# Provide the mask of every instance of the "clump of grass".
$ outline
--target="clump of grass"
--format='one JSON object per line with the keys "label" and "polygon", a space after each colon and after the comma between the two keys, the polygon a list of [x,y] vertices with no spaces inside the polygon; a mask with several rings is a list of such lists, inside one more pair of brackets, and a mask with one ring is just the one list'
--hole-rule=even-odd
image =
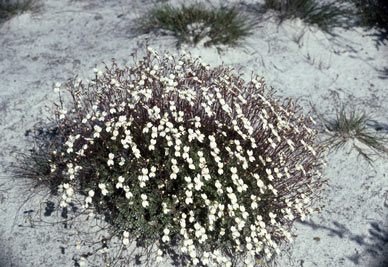
{"label": "clump of grass", "polygon": [[153,9],[148,12],[140,23],[141,31],[148,32],[159,30],[167,30],[172,32],[178,39],[179,44],[186,43],[196,45],[203,40],[205,46],[217,45],[222,44],[232,46],[236,46],[240,44],[243,38],[251,34],[255,24],[251,22],[245,17],[241,15],[235,8],[230,8],[224,7],[209,9],[200,4],[193,4],[189,6],[182,5],[181,7],[174,7],[168,4],[164,4]]}
{"label": "clump of grass", "polygon": [[278,12],[278,16],[281,22],[287,19],[291,19],[298,18],[302,19],[305,23],[316,25],[323,30],[329,33],[333,27],[344,26],[343,19],[348,12],[341,8],[335,3],[322,3],[322,1],[308,0],[265,0],[263,7],[264,10],[274,10]]}
{"label": "clump of grass", "polygon": [[15,178],[31,179],[33,187],[45,187],[49,188],[52,194],[56,194],[58,187],[62,180],[62,176],[60,175],[56,176],[52,174],[53,161],[52,156],[53,151],[59,151],[63,150],[62,145],[65,140],[63,136],[59,132],[59,128],[51,124],[45,124],[35,128],[35,129],[27,131],[25,135],[30,136],[31,140],[34,144],[34,148],[30,149],[28,154],[24,153],[20,153],[17,158],[17,163],[13,171]]}
{"label": "clump of grass", "polygon": [[[39,173],[39,179],[55,183],[61,196],[60,206],[65,207],[76,202],[85,212],[92,211],[106,215],[111,226],[111,234],[120,238],[123,248],[117,253],[129,259],[132,252],[129,245],[137,240],[148,252],[155,248],[155,253],[146,257],[157,264],[175,255],[185,264],[212,264],[216,266],[257,265],[271,260],[276,253],[280,253],[280,244],[292,240],[291,227],[296,219],[304,220],[315,210],[325,183],[322,174],[324,147],[316,141],[317,132],[311,129],[312,121],[301,114],[301,107],[290,99],[280,100],[274,97],[274,91],[266,86],[263,78],[253,75],[250,81],[245,81],[229,67],[222,66],[213,68],[187,53],[174,58],[168,52],[161,56],[149,47],[144,58],[132,67],[121,68],[114,62],[103,71],[95,69],[95,78],[85,84],[82,80],[72,79],[66,83],[66,91],[58,84],[55,89],[60,95],[54,111],[55,139],[41,148],[48,160],[43,173]],[[64,101],[64,94],[69,94],[70,104]]]}
{"label": "clump of grass", "polygon": [[360,18],[363,25],[380,27],[388,30],[388,1],[384,0],[351,0],[355,5],[358,11],[356,13]]}
{"label": "clump of grass", "polygon": [[[338,150],[346,144],[350,142],[352,147],[357,150],[359,154],[371,164],[373,163],[373,155],[383,156],[388,153],[388,149],[385,143],[388,141],[385,135],[381,134],[369,127],[367,122],[370,120],[366,113],[352,108],[351,110],[346,109],[345,105],[341,105],[340,109],[337,110],[336,119],[330,120],[323,119],[323,125],[325,130],[329,137],[325,139],[325,142],[328,147],[333,150]],[[367,147],[362,147],[356,143],[359,142]],[[368,152],[365,148],[369,148],[371,150],[372,154]]]}
{"label": "clump of grass", "polygon": [[14,0],[16,1],[8,0],[0,0],[0,21],[3,20],[7,20],[13,16],[27,11],[29,10],[36,11],[39,7],[38,1],[36,0]]}

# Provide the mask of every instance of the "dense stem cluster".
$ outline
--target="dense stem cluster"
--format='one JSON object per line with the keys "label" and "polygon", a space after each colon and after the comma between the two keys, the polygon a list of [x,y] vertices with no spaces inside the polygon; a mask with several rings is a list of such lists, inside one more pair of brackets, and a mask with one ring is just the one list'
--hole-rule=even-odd
{"label": "dense stem cluster", "polygon": [[[250,81],[246,82],[229,67],[220,66],[214,69],[186,53],[178,57],[173,57],[167,53],[161,56],[148,46],[146,55],[135,67],[119,68],[115,62],[103,71],[95,69],[95,78],[86,84],[79,80],[71,80],[65,85],[72,98],[71,106],[67,112],[62,97],[55,112],[56,122],[65,138],[63,146],[53,153],[51,172],[57,176],[62,173],[64,178],[59,186],[62,196],[61,205],[66,206],[72,201],[76,192],[84,195],[84,209],[97,210],[109,213],[115,233],[122,236],[124,246],[128,246],[132,240],[139,239],[146,245],[159,244],[156,258],[159,262],[168,256],[168,247],[174,247],[191,264],[230,266],[236,258],[243,258],[247,266],[254,265],[258,259],[270,259],[274,253],[278,253],[281,240],[291,240],[290,227],[297,218],[304,219],[313,212],[325,181],[321,176],[324,148],[316,142],[316,132],[309,127],[314,122],[300,114],[301,108],[290,99],[276,100],[272,89],[266,86],[263,79],[253,75]],[[56,89],[62,96],[59,84]]]}

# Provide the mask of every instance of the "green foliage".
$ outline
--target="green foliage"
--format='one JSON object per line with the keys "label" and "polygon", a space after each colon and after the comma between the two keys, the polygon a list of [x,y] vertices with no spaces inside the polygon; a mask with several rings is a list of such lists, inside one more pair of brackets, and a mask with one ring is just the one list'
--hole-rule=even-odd
{"label": "green foliage", "polygon": [[6,0],[0,0],[0,21],[2,20],[6,20],[17,14],[25,12],[29,10],[36,11],[40,6],[37,0],[18,0],[14,1]]}
{"label": "green foliage", "polygon": [[231,46],[235,46],[239,45],[243,38],[251,34],[255,24],[248,21],[246,17],[240,15],[238,11],[234,8],[221,7],[216,9],[209,9],[199,4],[193,4],[189,6],[182,5],[180,8],[166,4],[157,7],[149,11],[140,23],[140,27],[142,31],[147,32],[155,31],[161,29],[171,31],[178,39],[180,43],[188,43],[196,45],[202,40],[205,40],[204,45],[207,46],[222,44]]}
{"label": "green foliage", "polygon": [[274,10],[279,12],[279,17],[281,22],[286,19],[299,18],[305,22],[309,24],[314,24],[323,30],[329,32],[334,27],[345,26],[343,18],[347,16],[348,12],[342,8],[341,8],[335,3],[322,3],[321,1],[311,0],[266,0],[263,6],[264,10]]}

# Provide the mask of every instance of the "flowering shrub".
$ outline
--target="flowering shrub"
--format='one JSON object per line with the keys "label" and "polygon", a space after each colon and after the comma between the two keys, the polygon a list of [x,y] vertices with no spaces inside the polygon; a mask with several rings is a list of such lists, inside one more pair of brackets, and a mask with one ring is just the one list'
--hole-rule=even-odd
{"label": "flowering shrub", "polygon": [[313,212],[325,181],[321,177],[323,147],[315,142],[317,132],[310,128],[313,121],[300,114],[301,108],[289,99],[275,100],[273,90],[264,85],[264,80],[254,76],[246,83],[240,75],[232,73],[232,68],[221,66],[214,69],[185,53],[178,58],[167,54],[160,56],[149,47],[146,55],[135,67],[119,68],[115,62],[103,71],[95,69],[95,78],[86,84],[79,80],[69,80],[66,87],[72,98],[71,106],[66,109],[60,84],[55,87],[61,97],[55,112],[55,122],[64,138],[63,145],[51,153],[51,176],[62,177],[58,190],[62,193],[61,206],[66,207],[79,194],[83,195],[83,208],[107,213],[115,234],[122,237],[123,246],[128,246],[133,241],[140,240],[145,247],[157,244],[157,262],[167,258],[171,247],[186,262],[193,264],[231,266],[242,259],[249,266],[270,259],[274,253],[279,253],[279,243],[293,239],[289,231],[293,221],[299,218],[303,220]]}

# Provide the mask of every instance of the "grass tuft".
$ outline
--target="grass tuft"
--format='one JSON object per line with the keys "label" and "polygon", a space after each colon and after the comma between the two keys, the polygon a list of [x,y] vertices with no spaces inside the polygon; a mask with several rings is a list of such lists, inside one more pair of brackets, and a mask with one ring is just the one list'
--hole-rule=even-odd
{"label": "grass tuft", "polygon": [[[365,112],[353,109],[347,110],[343,104],[340,108],[341,109],[337,110],[336,119],[329,121],[321,117],[325,131],[330,136],[324,140],[325,144],[332,150],[336,151],[342,147],[350,141],[352,141],[352,146],[371,166],[373,162],[372,155],[382,156],[381,157],[388,153],[388,149],[385,144],[388,139],[383,135],[369,127],[367,123],[370,119]],[[357,145],[357,141],[370,149],[372,153],[369,152],[364,148]]]}
{"label": "grass tuft", "polygon": [[151,10],[140,23],[140,29],[146,33],[159,30],[164,30],[171,31],[178,39],[179,44],[186,43],[196,45],[203,40],[204,46],[208,46],[222,44],[232,46],[237,46],[243,38],[250,35],[255,24],[247,20],[246,17],[241,16],[235,8],[222,7],[210,10],[199,4],[193,4],[189,6],[174,7],[168,4],[164,4]]}
{"label": "grass tuft", "polygon": [[35,11],[41,6],[37,4],[38,0],[18,0],[14,1],[6,0],[0,0],[0,21],[2,21],[7,20],[16,15],[19,14],[23,13],[29,10]]}
{"label": "grass tuft", "polygon": [[[58,133],[58,128],[51,125],[43,125],[31,131],[27,131],[25,135],[30,136],[34,145],[29,151],[28,153],[19,153],[17,159],[17,163],[13,169],[14,177],[17,178],[26,179],[30,180],[33,187],[36,188],[43,186],[49,188],[51,193],[55,195],[62,178],[56,174],[52,172],[52,165],[56,158],[52,151],[61,151],[62,143],[66,140]],[[62,165],[58,168],[63,168],[66,166]]]}
{"label": "grass tuft", "polygon": [[263,7],[264,11],[270,10],[274,10],[279,12],[280,23],[287,19],[291,19],[298,18],[302,19],[305,23],[310,24],[315,24],[321,29],[329,33],[333,27],[344,26],[343,21],[344,16],[346,16],[347,12],[334,3],[322,3],[321,1],[309,0],[265,0]]}

